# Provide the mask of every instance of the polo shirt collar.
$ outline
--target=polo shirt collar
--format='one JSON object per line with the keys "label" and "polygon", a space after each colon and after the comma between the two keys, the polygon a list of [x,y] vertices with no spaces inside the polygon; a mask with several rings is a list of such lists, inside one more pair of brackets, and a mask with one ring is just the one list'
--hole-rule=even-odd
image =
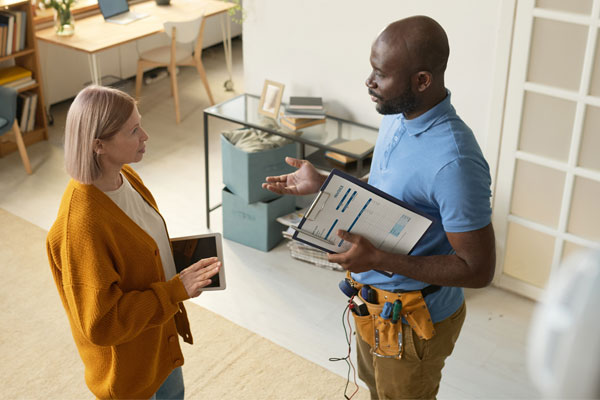
{"label": "polo shirt collar", "polygon": [[403,114],[399,114],[400,119],[402,119],[408,135],[415,136],[428,130],[433,124],[440,117],[448,113],[451,108],[451,94],[449,90],[447,90],[447,95],[442,101],[426,112],[418,117],[410,120],[405,119]]}

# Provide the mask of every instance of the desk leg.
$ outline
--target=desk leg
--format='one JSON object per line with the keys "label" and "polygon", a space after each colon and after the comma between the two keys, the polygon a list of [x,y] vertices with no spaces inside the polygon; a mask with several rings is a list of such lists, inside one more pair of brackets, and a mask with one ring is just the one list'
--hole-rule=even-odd
{"label": "desk leg", "polygon": [[101,85],[101,76],[99,67],[98,67],[96,55],[95,53],[89,53],[88,56],[88,61],[93,84],[97,85]]}
{"label": "desk leg", "polygon": [[223,14],[221,20],[221,27],[223,38],[223,42],[226,64],[227,69],[229,78],[224,85],[227,91],[233,91],[234,89],[232,78],[232,59],[231,36],[231,32],[230,19],[227,14]]}
{"label": "desk leg", "polygon": [[208,115],[205,111],[203,114],[204,130],[204,147],[205,169],[205,201],[206,207],[205,211],[206,215],[206,224],[208,229],[210,229],[210,207],[209,184],[209,153],[208,148],[209,142],[208,137],[209,139],[208,119]]}

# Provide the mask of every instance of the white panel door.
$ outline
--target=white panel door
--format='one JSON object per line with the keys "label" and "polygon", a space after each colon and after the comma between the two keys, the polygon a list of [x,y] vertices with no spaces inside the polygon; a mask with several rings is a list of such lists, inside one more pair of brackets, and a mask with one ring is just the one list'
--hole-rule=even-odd
{"label": "white panel door", "polygon": [[498,265],[495,284],[535,299],[539,298],[550,275],[570,253],[578,250],[600,247],[600,42],[598,33],[600,26],[600,0],[519,0],[517,4],[511,61],[494,203],[494,223],[497,234]]}

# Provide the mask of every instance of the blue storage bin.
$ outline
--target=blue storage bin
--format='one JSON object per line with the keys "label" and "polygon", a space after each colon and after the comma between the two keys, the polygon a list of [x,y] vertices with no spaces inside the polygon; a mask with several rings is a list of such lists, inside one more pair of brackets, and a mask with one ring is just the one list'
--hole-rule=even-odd
{"label": "blue storage bin", "polygon": [[276,221],[276,218],[290,213],[296,209],[294,196],[283,196],[263,202],[248,203],[241,197],[232,193],[225,187],[222,192],[223,236],[227,239],[264,251],[268,251],[274,247],[283,239],[282,232],[286,227]]}
{"label": "blue storage bin", "polygon": [[233,145],[228,139],[221,135],[222,153],[222,162],[223,182],[230,191],[243,199],[247,203],[252,203],[276,198],[279,195],[262,188],[262,184],[265,180],[266,176],[280,175],[292,172],[296,170],[285,162],[285,156],[297,157],[297,152],[298,144],[294,142],[278,148],[249,153],[242,150]]}

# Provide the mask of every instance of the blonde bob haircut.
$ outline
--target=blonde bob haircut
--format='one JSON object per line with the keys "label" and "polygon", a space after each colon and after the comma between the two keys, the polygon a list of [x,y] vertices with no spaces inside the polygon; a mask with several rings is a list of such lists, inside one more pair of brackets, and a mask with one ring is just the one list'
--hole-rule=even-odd
{"label": "blonde bob haircut", "polygon": [[136,100],[126,93],[113,88],[91,85],[80,91],[69,108],[66,121],[65,136],[65,165],[67,173],[76,180],[85,184],[90,184],[101,176],[102,170],[98,159],[99,155],[94,151],[94,139],[108,140],[122,128],[131,115],[136,105]]}

